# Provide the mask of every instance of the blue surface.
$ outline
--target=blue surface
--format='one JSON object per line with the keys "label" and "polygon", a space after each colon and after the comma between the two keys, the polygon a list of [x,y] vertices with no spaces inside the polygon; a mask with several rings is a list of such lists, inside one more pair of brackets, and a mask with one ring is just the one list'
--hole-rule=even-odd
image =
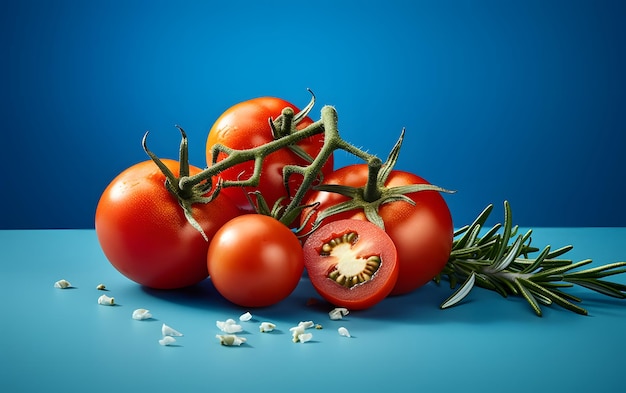
{"label": "blue surface", "polygon": [[[310,99],[305,88],[313,88],[321,104],[337,106],[341,130],[346,139],[384,157],[404,126],[408,132],[398,166],[459,193],[448,198],[457,227],[470,223],[488,202],[499,207],[506,198],[511,201],[518,225],[532,226],[626,226],[625,192],[626,98],[626,2],[617,0],[436,1],[365,1],[361,0],[271,1],[125,1],[23,0],[3,2],[0,8],[0,115],[1,122],[0,163],[12,180],[0,182],[0,228],[93,228],[93,216],[99,195],[112,178],[128,166],[147,158],[139,144],[144,131],[151,130],[150,146],[160,156],[175,157],[179,139],[174,124],[184,126],[190,138],[192,164],[205,166],[204,145],[209,127],[226,108],[240,101],[263,95],[280,96],[302,106]],[[337,155],[338,166],[352,161],[346,154]]]}
{"label": "blue surface", "polygon": [[[222,347],[216,338],[216,320],[235,319],[246,310],[233,306],[219,296],[208,281],[188,290],[167,292],[147,290],[122,277],[104,258],[93,230],[0,231],[2,321],[0,353],[0,380],[6,392],[37,392],[57,390],[88,392],[135,391],[156,392],[200,391],[277,391],[310,392],[345,391],[348,385],[356,391],[402,389],[419,391],[516,392],[545,391],[610,392],[624,385],[623,355],[626,351],[626,303],[582,290],[574,290],[590,313],[586,318],[558,308],[544,308],[544,318],[536,317],[525,302],[516,298],[504,299],[488,291],[476,288],[462,305],[441,312],[437,306],[451,293],[447,287],[430,284],[407,296],[388,298],[372,309],[352,313],[341,321],[332,321],[327,317],[328,305],[306,306],[307,300],[317,296],[305,278],[291,296],[276,306],[251,311],[255,320],[243,324],[248,343],[241,347]],[[576,228],[563,229],[535,228],[533,245],[574,246],[568,257],[577,260],[592,258],[597,265],[626,259],[623,247],[626,228]],[[313,331],[314,341],[302,344],[292,343],[288,328],[303,320],[312,320],[325,328]],[[163,347],[158,344],[162,322],[184,333],[175,347]],[[97,305],[98,283],[104,283],[119,305],[111,307]],[[137,321],[130,318],[133,309],[150,308],[155,320]],[[266,320],[277,323],[277,332],[260,334],[257,324]],[[63,290],[52,288],[55,280],[68,279],[76,288]],[[349,329],[353,338],[340,337],[335,329],[342,325]],[[626,283],[626,277],[618,277],[619,282]]]}

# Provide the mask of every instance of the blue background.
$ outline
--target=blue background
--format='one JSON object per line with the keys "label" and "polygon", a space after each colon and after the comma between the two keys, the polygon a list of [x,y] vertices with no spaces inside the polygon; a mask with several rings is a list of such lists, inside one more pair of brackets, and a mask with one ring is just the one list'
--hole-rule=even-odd
{"label": "blue background", "polygon": [[[263,95],[280,96],[301,106],[309,102],[308,87],[319,97],[316,112],[324,103],[336,106],[343,138],[384,157],[404,126],[408,130],[398,168],[416,172],[436,184],[459,191],[447,198],[457,226],[469,223],[488,203],[495,203],[494,219],[501,220],[502,200],[510,200],[516,223],[525,226],[626,226],[626,212],[624,208],[626,81],[626,1],[351,1],[269,2],[247,1],[28,1],[4,2],[0,8],[1,65],[0,80],[1,157],[0,228],[92,228],[96,202],[107,183],[124,168],[147,158],[139,143],[145,130],[151,130],[150,147],[161,157],[176,157],[179,136],[173,125],[180,124],[189,133],[192,163],[204,167],[204,142],[213,121],[228,107],[240,101]],[[335,159],[340,166],[354,161],[342,152]]]}

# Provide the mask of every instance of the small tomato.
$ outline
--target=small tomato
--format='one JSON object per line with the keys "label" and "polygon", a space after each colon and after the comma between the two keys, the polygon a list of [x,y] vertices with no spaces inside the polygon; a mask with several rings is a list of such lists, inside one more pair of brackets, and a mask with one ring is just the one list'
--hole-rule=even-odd
{"label": "small tomato", "polygon": [[259,214],[245,214],[231,220],[218,230],[210,244],[206,258],[206,262],[211,280],[219,293],[231,302],[244,307],[260,307],[273,305],[287,297],[297,286],[304,270],[303,253],[299,240],[288,227],[271,217]]}

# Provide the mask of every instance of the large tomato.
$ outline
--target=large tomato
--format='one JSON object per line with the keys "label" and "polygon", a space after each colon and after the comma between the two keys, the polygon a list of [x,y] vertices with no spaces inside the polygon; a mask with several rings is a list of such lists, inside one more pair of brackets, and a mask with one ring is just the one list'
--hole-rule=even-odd
{"label": "large tomato", "polygon": [[[397,248],[399,263],[399,277],[391,294],[396,295],[408,293],[432,280],[445,266],[449,257],[453,241],[453,226],[452,219],[448,206],[439,192],[430,190],[405,194],[414,202],[414,206],[406,201],[394,201],[383,204],[377,210],[384,223],[385,230]],[[337,184],[355,187],[364,187],[368,178],[368,166],[364,164],[356,164],[341,168],[326,176],[322,184]],[[304,222],[307,211],[303,212],[303,234],[311,230],[311,226],[318,213],[348,200],[347,196],[325,191],[318,191],[310,196],[305,204],[317,203],[316,211],[308,221]],[[426,180],[414,174],[398,170],[392,170],[385,183],[386,188],[417,184],[429,184]],[[326,218],[324,222],[339,220],[348,218],[366,220],[365,212],[361,209],[339,213]]]}
{"label": "large tomato", "polygon": [[[95,218],[95,227],[98,239],[105,255],[114,267],[131,280],[148,287],[162,289],[180,288],[198,283],[207,277],[206,256],[209,244],[196,229],[189,224],[178,201],[165,187],[165,176],[153,161],[149,160],[133,165],[121,173],[105,188],[97,206]],[[209,239],[225,223],[241,213],[234,203],[225,196],[219,195],[207,204],[199,203],[192,205],[192,215],[200,225]],[[175,175],[179,175],[179,163],[173,160],[163,159],[162,161]],[[202,169],[191,166],[190,175],[198,173]]]}
{"label": "large tomato", "polygon": [[[268,120],[278,118],[286,107],[292,108],[297,114],[299,110],[292,104],[282,99],[273,97],[261,97],[239,103],[226,110],[216,121],[209,132],[206,145],[207,165],[212,165],[213,157],[211,150],[214,145],[221,144],[233,149],[240,150],[258,147],[275,139]],[[261,171],[260,181],[257,187],[231,187],[225,188],[221,191],[230,197],[243,211],[252,211],[254,207],[249,204],[246,193],[259,190],[271,208],[281,197],[289,197],[284,185],[282,169],[286,165],[308,165],[307,161],[288,148],[284,148],[267,156],[264,161]],[[254,162],[248,161],[231,167],[221,172],[220,177],[226,180],[246,180],[254,173]],[[324,142],[323,132],[298,142],[297,146],[313,158],[317,156]],[[300,176],[296,175],[290,177],[289,190],[289,196],[294,195],[302,180]],[[296,130],[300,130],[313,123],[309,117],[305,117],[296,126]],[[333,169],[333,160],[332,155],[322,169],[323,174],[330,173]],[[225,158],[225,154],[219,154],[216,161],[220,161]]]}
{"label": "large tomato", "polygon": [[286,298],[297,286],[304,270],[303,252],[299,240],[289,228],[272,217],[259,214],[245,214],[231,220],[218,230],[210,244],[205,261],[212,281],[218,292],[231,302],[244,307],[255,307],[270,306]]}
{"label": "large tomato", "polygon": [[391,239],[381,228],[367,221],[347,219],[335,221],[325,224],[310,236],[304,244],[304,255],[307,272],[312,284],[319,294],[332,304],[354,310],[369,308],[381,301],[392,291],[398,277],[397,251]]}

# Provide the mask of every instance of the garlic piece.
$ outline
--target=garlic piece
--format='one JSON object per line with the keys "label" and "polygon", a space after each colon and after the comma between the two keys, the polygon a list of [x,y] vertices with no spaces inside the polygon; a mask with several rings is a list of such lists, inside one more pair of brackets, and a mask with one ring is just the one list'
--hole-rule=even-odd
{"label": "garlic piece", "polygon": [[236,323],[235,320],[231,319],[227,319],[226,321],[218,321],[216,322],[216,326],[222,331],[230,334],[237,333],[243,331],[243,330],[242,326]]}
{"label": "garlic piece", "polygon": [[252,316],[250,312],[247,312],[243,314],[239,317],[239,320],[244,322],[249,321],[252,319]]}
{"label": "garlic piece", "polygon": [[233,334],[221,335],[215,335],[217,336],[215,337],[219,339],[221,345],[228,346],[239,346],[246,342],[247,340],[246,338],[238,336]]}
{"label": "garlic piece", "polygon": [[106,295],[101,295],[98,299],[98,304],[103,305],[109,306],[113,306],[115,304],[115,300],[114,297],[110,297]]}
{"label": "garlic piece", "polygon": [[273,330],[276,328],[276,325],[270,322],[262,322],[259,327],[261,333],[274,331]]}
{"label": "garlic piece", "polygon": [[106,290],[106,286],[103,284],[98,284],[96,288],[98,290],[102,290],[102,291]]}
{"label": "garlic piece", "polygon": [[64,279],[62,279],[60,280],[55,282],[54,285],[55,288],[64,289],[71,287],[71,283],[68,281]]}
{"label": "garlic piece", "polygon": [[313,327],[316,325],[311,321],[301,321],[298,325],[289,329],[292,333],[292,340],[294,343],[299,342],[303,343],[312,340],[312,333],[306,333],[305,330]]}
{"label": "garlic piece", "polygon": [[135,310],[134,310],[132,314],[132,319],[137,320],[142,320],[149,319],[153,316],[152,315],[147,309],[140,308]]}
{"label": "garlic piece", "polygon": [[163,346],[167,346],[171,345],[176,342],[176,339],[174,337],[170,336],[166,336],[159,340],[159,344]]}
{"label": "garlic piece", "polygon": [[339,320],[343,318],[345,316],[349,314],[349,313],[348,309],[344,308],[335,308],[329,312],[329,316],[331,320]]}
{"label": "garlic piece", "polygon": [[298,342],[303,343],[310,341],[311,340],[313,336],[312,333],[302,333],[297,336],[297,341],[294,342]]}
{"label": "garlic piece", "polygon": [[178,337],[183,336],[183,334],[174,329],[169,326],[165,324],[163,324],[162,327],[162,334],[165,338],[165,336],[169,336]]}
{"label": "garlic piece", "polygon": [[303,327],[305,329],[307,329],[315,326],[313,322],[314,321],[302,321],[297,325]]}
{"label": "garlic piece", "polygon": [[347,329],[348,328],[343,327],[339,327],[338,330],[339,335],[341,336],[348,337],[352,337]]}

